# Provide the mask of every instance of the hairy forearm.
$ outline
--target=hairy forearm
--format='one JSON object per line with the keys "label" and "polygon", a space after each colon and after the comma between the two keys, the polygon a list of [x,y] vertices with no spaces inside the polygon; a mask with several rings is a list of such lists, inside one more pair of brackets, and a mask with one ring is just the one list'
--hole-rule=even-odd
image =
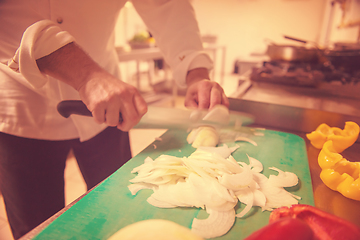
{"label": "hairy forearm", "polygon": [[66,45],[54,52],[48,55],[36,60],[38,66],[40,71],[48,75],[66,83],[78,90],[83,86],[86,81],[98,72],[103,72],[102,68],[87,55],[76,43],[73,42]]}
{"label": "hairy forearm", "polygon": [[[94,61],[78,46],[74,43],[70,43],[50,54],[37,60],[37,64],[41,72],[53,77],[68,84],[77,90],[81,99],[86,105],[91,112],[96,122],[101,123],[105,123],[110,126],[115,126],[124,131],[128,131],[139,122],[140,118],[147,112],[147,106],[145,101],[135,87],[121,81],[102,68]],[[120,112],[122,116],[122,121],[119,121]]]}

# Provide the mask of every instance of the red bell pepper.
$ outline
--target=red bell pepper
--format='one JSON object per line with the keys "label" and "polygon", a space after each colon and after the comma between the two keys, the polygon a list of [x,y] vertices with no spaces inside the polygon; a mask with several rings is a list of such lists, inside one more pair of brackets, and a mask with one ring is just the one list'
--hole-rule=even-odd
{"label": "red bell pepper", "polygon": [[314,239],[323,240],[360,240],[360,228],[354,224],[341,218],[321,210],[309,205],[297,204],[290,207],[282,207],[274,210],[271,214],[269,220],[269,224],[277,221],[282,218],[291,218],[300,219],[307,223],[310,227],[314,233]]}
{"label": "red bell pepper", "polygon": [[314,240],[314,235],[313,231],[309,225],[301,219],[288,217],[286,217],[275,220],[259,230],[253,233],[243,240],[288,240],[286,239],[293,240]]}

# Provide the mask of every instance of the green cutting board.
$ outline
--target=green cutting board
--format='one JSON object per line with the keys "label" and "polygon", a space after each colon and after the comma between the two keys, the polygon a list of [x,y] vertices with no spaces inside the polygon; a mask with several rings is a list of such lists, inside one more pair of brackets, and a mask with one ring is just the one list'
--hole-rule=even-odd
{"label": "green cutting board", "polygon": [[[106,239],[125,226],[138,221],[148,219],[168,219],[186,227],[190,228],[194,217],[205,218],[207,215],[205,210],[194,208],[178,208],[164,209],[155,207],[147,203],[146,199],[151,195],[152,190],[142,190],[133,196],[128,189],[129,182],[135,175],[130,172],[133,168],[142,164],[145,158],[150,155],[153,159],[162,154],[178,156],[189,156],[195,149],[186,142],[187,132],[179,130],[169,130],[161,137],[161,141],[157,140],[123,166],[50,224],[33,239],[63,239]],[[263,130],[264,136],[252,136],[253,140],[257,142],[258,147],[246,142],[238,142],[239,148],[233,154],[236,160],[248,162],[246,154],[259,160],[263,163],[264,167],[263,173],[267,176],[277,173],[267,167],[276,167],[282,170],[294,172],[300,179],[298,186],[287,190],[301,197],[300,203],[314,205],[313,194],[305,144],[304,140],[298,136],[286,133],[267,130]],[[256,207],[242,219],[237,218],[235,224],[227,234],[216,239],[234,239],[239,240],[244,238],[267,224],[270,212],[262,212],[260,208]],[[239,204],[239,208],[243,208],[244,204]]]}

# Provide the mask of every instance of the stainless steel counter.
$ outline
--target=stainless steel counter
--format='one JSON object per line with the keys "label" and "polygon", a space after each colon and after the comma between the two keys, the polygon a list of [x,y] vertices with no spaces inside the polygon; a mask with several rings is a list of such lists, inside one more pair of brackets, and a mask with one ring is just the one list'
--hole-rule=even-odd
{"label": "stainless steel counter", "polygon": [[[343,129],[346,121],[353,121],[360,124],[360,117],[356,116],[318,110],[260,102],[231,98],[230,101],[230,110],[246,112],[252,114],[255,118],[255,123],[251,126],[258,127],[264,127],[267,129],[286,132],[295,134],[301,137],[305,140],[314,194],[315,206],[320,209],[348,220],[360,226],[360,201],[352,200],[344,197],[340,194],[330,189],[324,185],[320,178],[321,169],[317,162],[318,155],[320,151],[312,146],[306,136],[306,134],[316,129],[319,124],[326,123],[331,126],[336,126]],[[350,161],[360,161],[360,142],[358,138],[356,143],[341,154]]]}
{"label": "stainless steel counter", "polygon": [[[360,117],[360,83],[356,84],[342,84],[338,82],[328,83],[322,83],[316,87],[304,87],[280,84],[250,81],[246,76],[243,80],[239,80],[239,92],[231,97],[253,101],[267,103],[307,109],[312,109],[348,115],[351,115]],[[241,86],[247,86],[245,88]]]}

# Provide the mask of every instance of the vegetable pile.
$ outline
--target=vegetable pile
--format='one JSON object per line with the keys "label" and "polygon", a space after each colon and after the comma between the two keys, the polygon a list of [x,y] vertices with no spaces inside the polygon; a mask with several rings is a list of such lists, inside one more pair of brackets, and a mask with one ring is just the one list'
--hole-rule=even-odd
{"label": "vegetable pile", "polygon": [[318,126],[316,130],[308,134],[307,137],[313,146],[321,150],[318,157],[318,163],[322,170],[320,174],[320,177],[324,184],[331,189],[340,193],[344,196],[351,199],[360,201],[360,162],[351,162],[344,158],[340,153],[355,143],[359,135],[360,127],[354,122],[346,122],[343,130],[336,127],[330,127],[324,123]]}
{"label": "vegetable pile", "polygon": [[[240,218],[246,215],[253,206],[258,206],[265,210],[271,211],[276,208],[297,204],[299,197],[288,192],[283,188],[298,185],[298,178],[294,173],[282,171],[276,167],[269,168],[275,172],[268,177],[262,174],[263,166],[261,162],[252,157],[248,156],[249,163],[237,162],[231,154],[239,146],[229,147],[225,144],[220,147],[200,147],[187,157],[178,157],[167,155],[162,155],[153,160],[148,156],[143,164],[133,169],[132,173],[137,173],[137,176],[130,180],[129,189],[134,196],[140,189],[152,189],[153,193],[147,200],[151,205],[162,208],[187,207],[205,208],[209,216],[205,219],[194,218],[191,231],[205,238],[212,238],[224,235],[230,230],[235,221],[235,216]],[[238,207],[239,202],[245,204],[245,208]]]}

